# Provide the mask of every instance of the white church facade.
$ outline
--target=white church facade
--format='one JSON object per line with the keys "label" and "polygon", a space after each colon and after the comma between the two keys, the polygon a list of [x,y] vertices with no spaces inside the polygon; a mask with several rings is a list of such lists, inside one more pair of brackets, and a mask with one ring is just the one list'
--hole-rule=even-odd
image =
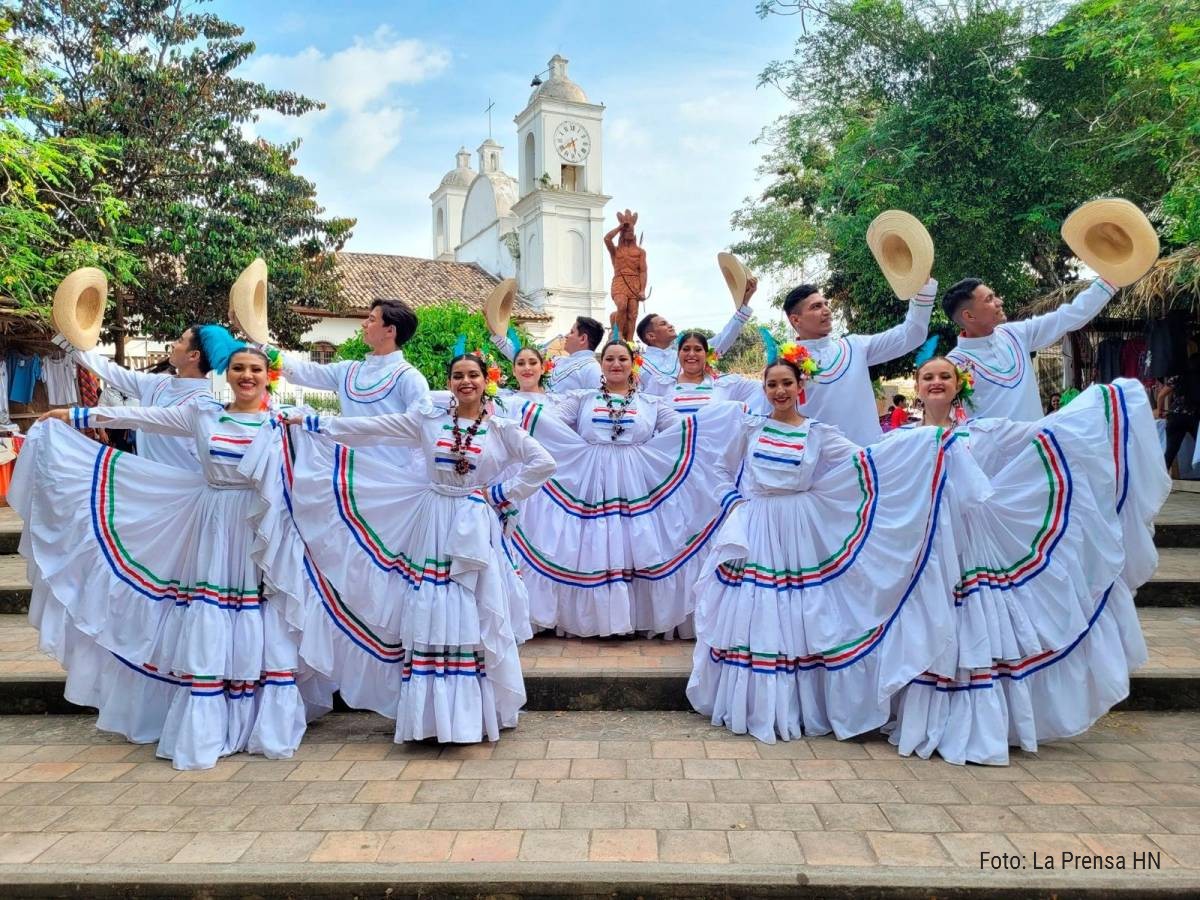
{"label": "white church facade", "polygon": [[603,193],[603,105],[590,102],[583,89],[568,77],[566,59],[556,54],[548,63],[548,78],[536,84],[524,109],[515,116],[517,176],[507,173],[504,147],[489,136],[473,154],[460,147],[453,167],[431,193],[431,258],[387,254],[337,253],[337,265],[343,276],[347,308],[340,316],[309,309],[296,309],[314,320],[305,337],[319,360],[357,329],[375,296],[399,298],[415,307],[455,299],[477,309],[498,280],[516,277],[519,294],[513,317],[536,338],[547,341],[566,332],[580,314],[607,323],[610,305],[607,290],[604,210],[610,198]]}

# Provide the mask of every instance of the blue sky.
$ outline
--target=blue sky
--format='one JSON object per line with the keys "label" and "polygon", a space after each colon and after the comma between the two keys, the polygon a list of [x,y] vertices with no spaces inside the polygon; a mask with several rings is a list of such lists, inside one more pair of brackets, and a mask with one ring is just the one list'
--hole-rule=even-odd
{"label": "blue sky", "polygon": [[452,165],[460,144],[473,152],[487,136],[486,104],[494,100],[493,135],[505,148],[505,169],[517,175],[514,116],[528,101],[530,79],[557,52],[570,59],[570,74],[594,102],[604,102],[605,192],[612,195],[608,213],[627,206],[639,210],[649,258],[654,309],[682,325],[719,327],[732,309],[713,257],[738,237],[729,226],[730,214],[757,188],[755,170],[762,150],[751,143],[788,105],[774,88],[756,88],[757,75],[769,61],[790,54],[800,24],[796,18],[755,16],[753,2],[529,3],[298,2],[218,0],[210,9],[243,26],[258,51],[239,73],[325,101],[327,110],[298,119],[265,118],[255,127],[271,140],[300,136],[299,169],[317,183],[319,198],[331,213],[359,219],[349,250],[431,255],[429,194]]}

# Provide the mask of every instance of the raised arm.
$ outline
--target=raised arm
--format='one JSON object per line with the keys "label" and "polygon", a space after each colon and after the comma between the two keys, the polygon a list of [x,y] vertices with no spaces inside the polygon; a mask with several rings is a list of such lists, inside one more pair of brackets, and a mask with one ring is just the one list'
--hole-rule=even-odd
{"label": "raised arm", "polygon": [[1067,333],[1079,329],[1100,313],[1115,293],[1116,288],[1099,277],[1093,283],[1070,302],[1049,313],[1004,325],[1028,351],[1036,351],[1056,343]]}
{"label": "raised arm", "polygon": [[867,365],[874,365],[894,359],[915,349],[926,339],[934,300],[937,292],[938,282],[931,278],[909,302],[905,319],[898,325],[877,334],[866,336],[865,354]]}
{"label": "raised arm", "polygon": [[518,350],[514,345],[512,340],[506,335],[492,334],[490,338],[492,343],[510,362],[514,360]]}
{"label": "raised arm", "polygon": [[283,353],[283,374],[288,381],[299,386],[332,391],[338,391],[345,363],[322,364],[303,359],[293,353]]}
{"label": "raised arm", "polygon": [[294,415],[288,419],[290,424],[302,425],[307,431],[325,434],[338,442],[352,447],[363,446],[395,445],[419,448],[421,444],[421,422],[427,416],[423,411],[375,416],[337,417],[313,415]]}
{"label": "raised arm", "polygon": [[735,312],[731,318],[718,334],[711,340],[711,346],[718,354],[723,355],[731,349],[744,327],[751,318],[752,310],[748,303],[744,303]]}
{"label": "raised arm", "polygon": [[72,346],[62,335],[55,335],[52,341],[67,352],[76,363],[95,374],[124,395],[140,399],[150,393],[156,385],[173,377],[166,374],[156,374],[135,372],[111,361],[95,350],[81,350]]}

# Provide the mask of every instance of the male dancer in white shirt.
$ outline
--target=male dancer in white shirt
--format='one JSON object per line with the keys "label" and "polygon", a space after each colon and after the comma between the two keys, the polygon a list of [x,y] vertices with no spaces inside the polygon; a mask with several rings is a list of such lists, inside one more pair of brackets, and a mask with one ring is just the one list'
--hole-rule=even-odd
{"label": "male dancer in white shirt", "polygon": [[1066,334],[1080,328],[1101,312],[1117,289],[1099,277],[1071,302],[1052,312],[1015,322],[1007,322],[1002,299],[980,279],[968,278],[958,282],[948,290],[942,301],[944,312],[961,330],[956,347],[946,355],[960,368],[972,370],[975,377],[972,415],[978,417],[997,417],[1020,421],[1033,421],[1044,416],[1037,376],[1029,354],[1056,343]]}
{"label": "male dancer in white shirt", "polygon": [[[600,322],[589,317],[579,316],[563,339],[566,356],[554,358],[554,366],[548,377],[547,389],[551,392],[558,394],[577,389],[596,389],[600,387],[601,370],[596,358],[596,351],[603,339],[604,327]],[[513,360],[519,350],[508,336],[492,334],[491,341],[507,359]]]}
{"label": "male dancer in white shirt", "polygon": [[[668,396],[673,391],[679,373],[678,340],[676,328],[661,316],[651,313],[642,318],[637,327],[637,336],[645,346],[642,352],[643,366],[638,388],[653,395]],[[710,342],[710,347],[720,355],[727,353],[752,315],[752,310],[749,303],[757,287],[757,280],[751,277],[747,282],[742,302],[730,320]]]}
{"label": "male dancer in white shirt", "polygon": [[796,335],[797,343],[806,348],[819,367],[811,390],[806,392],[806,402],[799,407],[803,414],[837,427],[853,442],[864,446],[879,440],[882,434],[868,367],[897,358],[915,349],[925,340],[937,287],[937,281],[931,278],[909,302],[907,314],[903,322],[885,331],[871,335],[847,335],[837,339],[831,338],[833,319],[830,303],[815,285],[804,284],[790,291],[784,300],[783,309]]}
{"label": "male dancer in white shirt", "polygon": [[[207,374],[211,367],[199,341],[198,326],[189,327],[171,346],[167,359],[176,374],[132,371],[113,362],[95,350],[80,350],[69,343],[65,336],[57,333],[51,340],[70,355],[76,364],[92,372],[122,394],[137,399],[141,405],[149,407],[167,407],[183,405],[198,397],[213,395]],[[196,446],[193,437],[177,437],[138,430],[136,439],[138,455],[171,466],[199,471]]]}

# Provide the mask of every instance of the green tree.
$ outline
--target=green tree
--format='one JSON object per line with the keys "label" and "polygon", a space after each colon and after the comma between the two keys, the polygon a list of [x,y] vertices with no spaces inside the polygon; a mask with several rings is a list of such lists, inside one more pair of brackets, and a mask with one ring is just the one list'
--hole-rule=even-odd
{"label": "green tree", "polygon": [[[106,268],[117,281],[129,281],[134,260],[111,241],[107,230],[126,213],[125,205],[114,197],[105,172],[114,152],[111,145],[81,137],[51,138],[38,136],[27,127],[28,120],[45,108],[46,73],[36,68],[21,48],[9,39],[9,23],[0,17],[0,295],[14,298],[20,307],[45,313],[57,282],[72,269],[86,264]],[[81,225],[72,232],[63,221]]]}
{"label": "green tree", "polygon": [[1078,4],[1033,45],[1026,67],[1030,96],[1041,110],[1039,129],[1042,143],[1075,162],[1088,178],[1091,193],[1123,195],[1152,211],[1167,247],[1180,247],[1200,242],[1200,0],[1087,0]]}
{"label": "green tree", "polygon": [[265,257],[271,273],[270,316],[272,329],[281,344],[295,345],[306,324],[291,308],[306,305],[337,306],[339,295],[332,255],[347,239],[354,220],[324,217],[312,184],[294,172],[296,142],[278,145],[243,133],[263,110],[292,117],[320,108],[321,104],[293,92],[274,90],[236,76],[235,71],[254,51],[254,44],[241,39],[242,29],[200,9],[206,0],[19,0],[12,12],[15,27],[26,47],[54,72],[51,102],[31,112],[29,119],[43,137],[84,137],[115,146],[121,157],[112,182],[114,198],[128,205],[128,215],[115,237],[138,256],[137,289],[116,292],[110,331],[119,342],[125,329],[163,338],[174,336],[191,321],[225,319],[227,291],[241,269],[256,256]]}
{"label": "green tree", "polygon": [[[801,0],[760,4],[760,13],[802,12],[807,20],[792,57],[770,65],[761,76],[796,100],[798,109],[763,136],[769,148],[762,169],[771,181],[761,197],[748,201],[732,220],[748,237],[735,247],[757,270],[787,274],[801,261],[825,254],[828,292],[851,330],[870,333],[897,323],[905,309],[883,280],[864,240],[871,218],[888,207],[907,210],[924,222],[936,244],[934,275],[945,285],[968,275],[981,277],[1012,301],[1022,301],[1065,276],[1065,257],[1056,232],[1063,217],[1085,194],[1077,168],[1034,139],[1035,112],[1026,99],[1021,67],[1031,40],[1044,31],[1043,5],[1004,0]],[[891,372],[904,366],[899,361],[883,368]]]}
{"label": "green tree", "polygon": [[[414,335],[403,348],[406,360],[421,371],[434,391],[445,389],[447,385],[447,369],[455,343],[460,335],[465,336],[468,351],[482,350],[498,363],[505,377],[503,386],[515,390],[517,386],[510,362],[490,343],[490,333],[482,314],[472,310],[461,302],[450,301],[417,308],[418,326]],[[335,352],[335,359],[363,359],[371,351],[361,334],[357,333],[340,345]],[[524,343],[531,340],[527,332],[518,327],[518,333]]]}

